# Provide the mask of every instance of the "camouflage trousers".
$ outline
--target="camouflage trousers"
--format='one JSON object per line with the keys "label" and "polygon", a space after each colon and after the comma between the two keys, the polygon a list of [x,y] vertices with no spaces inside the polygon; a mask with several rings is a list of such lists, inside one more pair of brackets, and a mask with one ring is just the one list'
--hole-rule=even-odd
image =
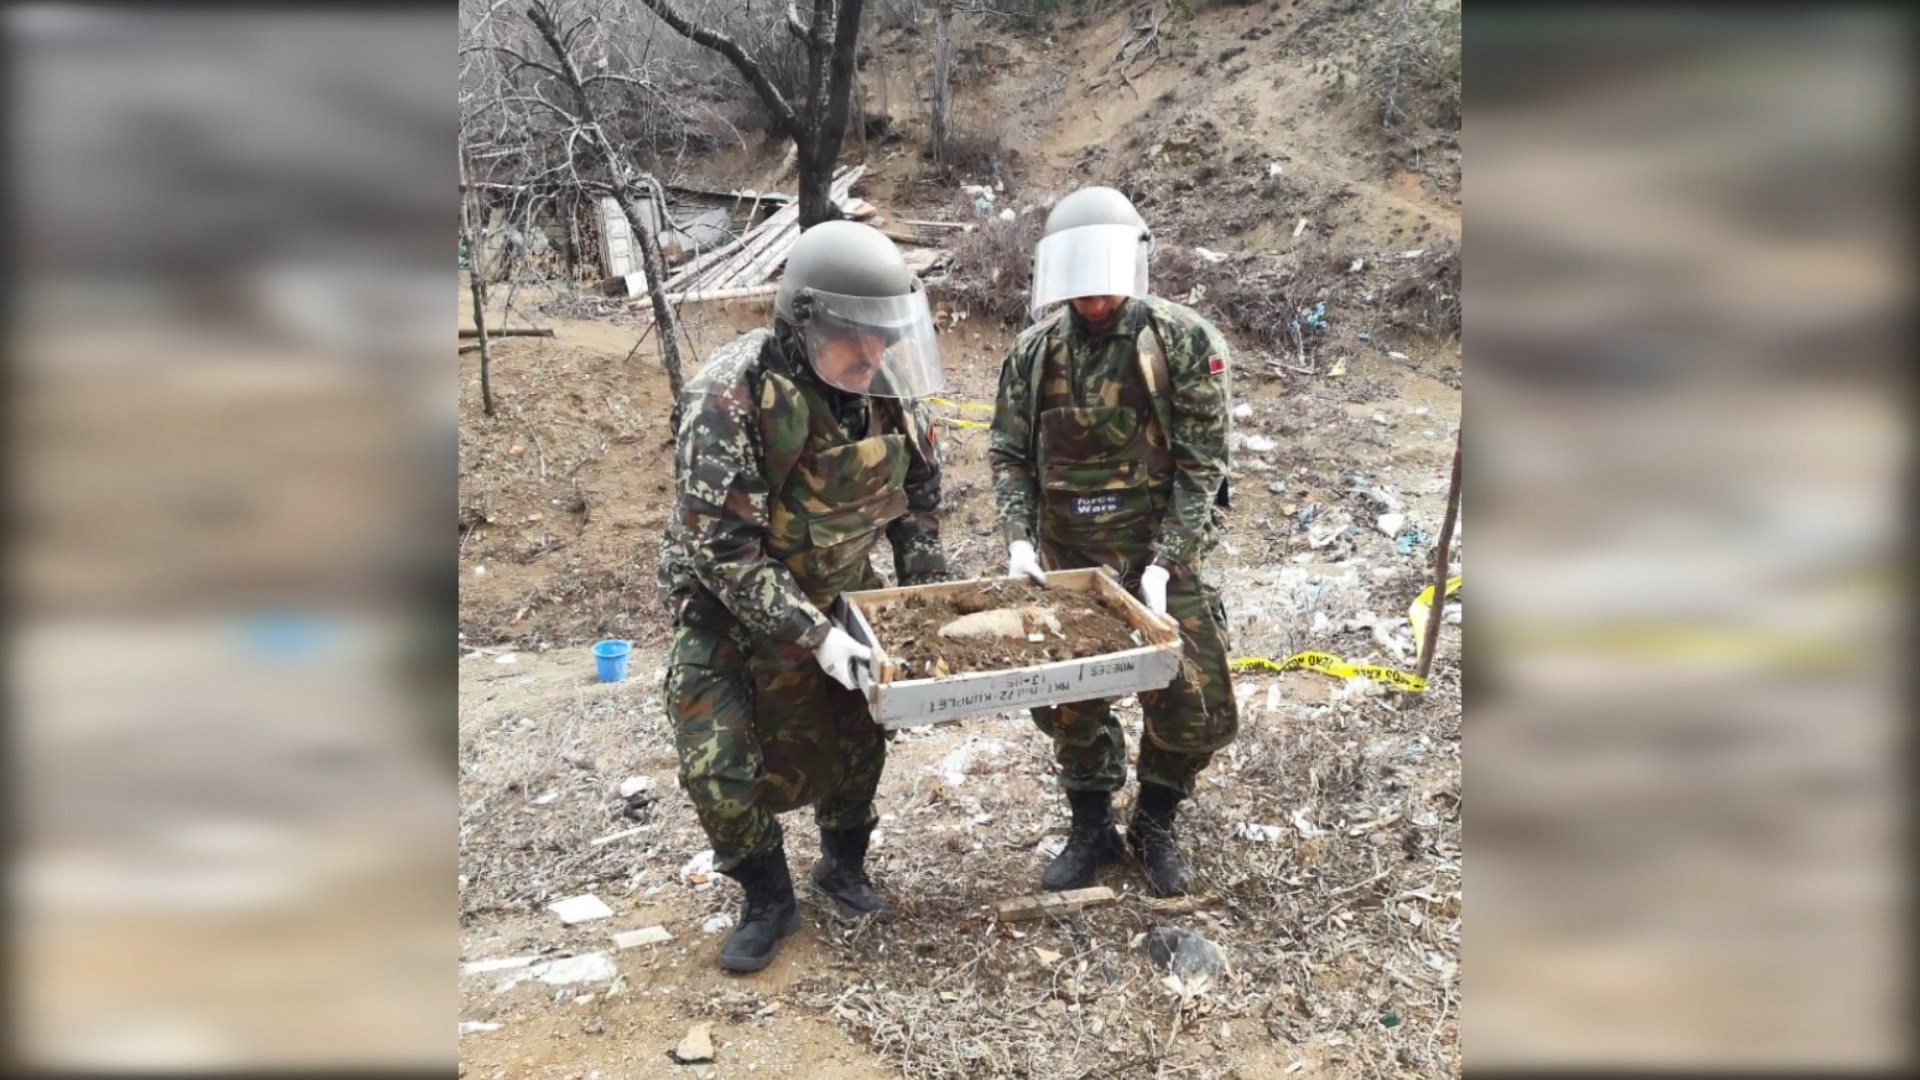
{"label": "camouflage trousers", "polygon": [[[1198,777],[1214,754],[1236,738],[1239,720],[1229,669],[1227,626],[1223,604],[1217,592],[1193,574],[1181,571],[1168,582],[1167,610],[1181,625],[1184,657],[1180,673],[1166,689],[1140,694],[1145,727],[1135,772],[1140,780],[1192,795]],[[1107,700],[1079,702],[1031,710],[1036,726],[1052,739],[1064,789],[1116,791],[1125,785],[1128,757],[1124,731]],[[1048,569],[1070,569],[1100,565],[1080,553],[1049,544],[1044,552]],[[1137,595],[1139,572],[1148,560],[1143,557],[1120,570],[1123,583]]]}
{"label": "camouflage trousers", "polygon": [[713,846],[716,869],[723,872],[782,843],[778,814],[811,804],[822,829],[855,828],[874,821],[872,804],[886,758],[886,732],[873,721],[864,697],[827,677],[808,648],[754,641],[750,649],[728,634],[680,624],[675,633],[663,695],[680,763],[678,776]]}

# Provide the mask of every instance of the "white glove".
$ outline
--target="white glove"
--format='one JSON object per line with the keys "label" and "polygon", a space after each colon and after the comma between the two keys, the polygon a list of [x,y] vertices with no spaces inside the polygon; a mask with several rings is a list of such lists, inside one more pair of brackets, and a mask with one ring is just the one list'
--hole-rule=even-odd
{"label": "white glove", "polygon": [[850,690],[857,689],[852,673],[852,661],[856,659],[872,662],[872,650],[856,641],[842,629],[833,627],[826,639],[813,651],[816,659],[822,669],[832,678]]}
{"label": "white glove", "polygon": [[1047,582],[1046,575],[1039,563],[1033,546],[1030,542],[1022,540],[1010,542],[1008,550],[1009,562],[1007,576],[1028,576],[1041,586],[1045,586]]}
{"label": "white glove", "polygon": [[1169,571],[1159,565],[1150,565],[1141,572],[1140,583],[1141,597],[1146,606],[1157,616],[1166,616],[1167,585],[1170,577]]}

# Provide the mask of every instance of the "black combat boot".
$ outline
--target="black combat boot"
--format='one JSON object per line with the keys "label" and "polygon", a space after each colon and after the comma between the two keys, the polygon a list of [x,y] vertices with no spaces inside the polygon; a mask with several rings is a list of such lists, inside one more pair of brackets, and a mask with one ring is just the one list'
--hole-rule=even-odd
{"label": "black combat boot", "polygon": [[1127,845],[1144,866],[1151,892],[1157,897],[1183,896],[1190,890],[1191,870],[1174,834],[1174,821],[1177,807],[1184,797],[1178,790],[1142,782],[1127,836]]}
{"label": "black combat boot", "polygon": [[874,888],[864,868],[864,863],[873,826],[871,822],[866,825],[843,829],[821,829],[822,857],[812,869],[812,882],[831,900],[840,915],[847,918],[884,917],[889,913],[886,902]]}
{"label": "black combat boot", "polygon": [[1053,892],[1085,887],[1093,884],[1098,866],[1124,859],[1125,848],[1112,820],[1111,791],[1069,790],[1067,794],[1072,814],[1071,832],[1064,848],[1050,863],[1043,874],[1043,887]]}
{"label": "black combat boot", "polygon": [[780,938],[791,933],[800,926],[799,910],[782,845],[745,861],[725,873],[741,885],[745,893],[738,923],[722,943],[718,963],[721,969],[731,972],[754,972],[765,968],[776,955]]}

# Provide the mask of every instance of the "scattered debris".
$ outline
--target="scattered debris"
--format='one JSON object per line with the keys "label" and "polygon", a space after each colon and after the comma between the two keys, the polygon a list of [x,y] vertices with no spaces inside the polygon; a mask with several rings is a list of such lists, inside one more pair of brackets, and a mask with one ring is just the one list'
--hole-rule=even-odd
{"label": "scattered debris", "polygon": [[1285,836],[1285,830],[1282,826],[1252,823],[1242,823],[1236,826],[1236,835],[1260,843],[1277,842]]}
{"label": "scattered debris", "polygon": [[604,952],[593,952],[537,964],[530,968],[528,974],[539,981],[554,985],[562,985],[584,982],[608,982],[618,976],[618,969],[610,955]]}
{"label": "scattered debris", "polygon": [[680,868],[679,876],[682,881],[694,884],[702,884],[709,880],[714,871],[714,863],[715,853],[711,848],[697,854]]}
{"label": "scattered debris", "polygon": [[[495,657],[493,663],[505,665],[517,663],[518,658],[516,653],[505,653]],[[484,568],[476,568],[476,574],[480,576],[484,576]]]}
{"label": "scattered debris", "polygon": [[1253,414],[1253,408],[1250,404],[1242,403],[1235,406],[1232,411],[1234,419],[1243,420],[1251,418]]}
{"label": "scattered debris", "polygon": [[1036,946],[1033,951],[1040,962],[1047,966],[1052,966],[1058,963],[1063,958],[1061,953]]}
{"label": "scattered debris", "polygon": [[497,1030],[502,1026],[498,1023],[479,1021],[460,1021],[458,1027],[458,1034],[463,1035],[479,1032],[488,1032]]}
{"label": "scattered debris", "polygon": [[1375,524],[1377,531],[1390,539],[1398,536],[1406,523],[1406,515],[1402,513],[1385,513],[1376,518]]}
{"label": "scattered debris", "polygon": [[567,898],[548,905],[548,909],[561,919],[563,923],[570,925],[611,917],[614,913],[606,904],[593,894],[583,894],[578,896]]}
{"label": "scattered debris", "polygon": [[654,786],[654,778],[647,776],[631,776],[622,781],[618,789],[618,793],[622,798],[631,799],[636,795],[647,791]]}
{"label": "scattered debris", "polygon": [[1312,823],[1308,816],[1306,807],[1295,808],[1290,818],[1291,822],[1303,838],[1312,838],[1325,835],[1325,830]]}
{"label": "scattered debris", "polygon": [[690,1064],[714,1060],[714,1050],[711,1040],[711,1022],[701,1022],[693,1025],[681,1042],[671,1053],[672,1059],[681,1064]]}
{"label": "scattered debris", "polygon": [[1304,231],[1308,223],[1308,219],[1304,217],[1300,217],[1292,235],[1292,239],[1298,239]]}
{"label": "scattered debris", "polygon": [[702,932],[709,935],[716,934],[733,926],[735,922],[735,915],[730,912],[721,912],[707,918],[702,924]]}
{"label": "scattered debris", "polygon": [[1256,453],[1270,453],[1277,449],[1278,445],[1274,439],[1255,434],[1246,436],[1242,444],[1246,450]]}
{"label": "scattered debris", "polygon": [[1225,253],[1214,251],[1204,247],[1197,246],[1192,250],[1200,257],[1208,262],[1217,264],[1226,260],[1229,256]]}
{"label": "scattered debris", "polygon": [[615,948],[620,950],[647,945],[662,944],[672,940],[672,934],[662,926],[656,925],[641,929],[616,933],[611,937]]}

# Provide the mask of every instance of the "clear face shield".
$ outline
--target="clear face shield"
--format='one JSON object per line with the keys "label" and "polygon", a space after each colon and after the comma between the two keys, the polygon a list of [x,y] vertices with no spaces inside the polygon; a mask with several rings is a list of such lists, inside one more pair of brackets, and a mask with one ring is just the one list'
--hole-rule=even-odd
{"label": "clear face shield", "polygon": [[1086,225],[1058,232],[1043,238],[1037,247],[1031,310],[1036,318],[1053,305],[1076,298],[1092,296],[1142,297],[1148,294],[1147,268],[1152,245],[1148,232],[1133,224]]}
{"label": "clear face shield", "polygon": [[916,277],[911,293],[889,297],[854,297],[811,289],[802,290],[794,301],[802,342],[816,374],[826,383],[845,392],[889,398],[920,398],[944,388],[944,367],[935,337],[934,323],[924,288]]}

